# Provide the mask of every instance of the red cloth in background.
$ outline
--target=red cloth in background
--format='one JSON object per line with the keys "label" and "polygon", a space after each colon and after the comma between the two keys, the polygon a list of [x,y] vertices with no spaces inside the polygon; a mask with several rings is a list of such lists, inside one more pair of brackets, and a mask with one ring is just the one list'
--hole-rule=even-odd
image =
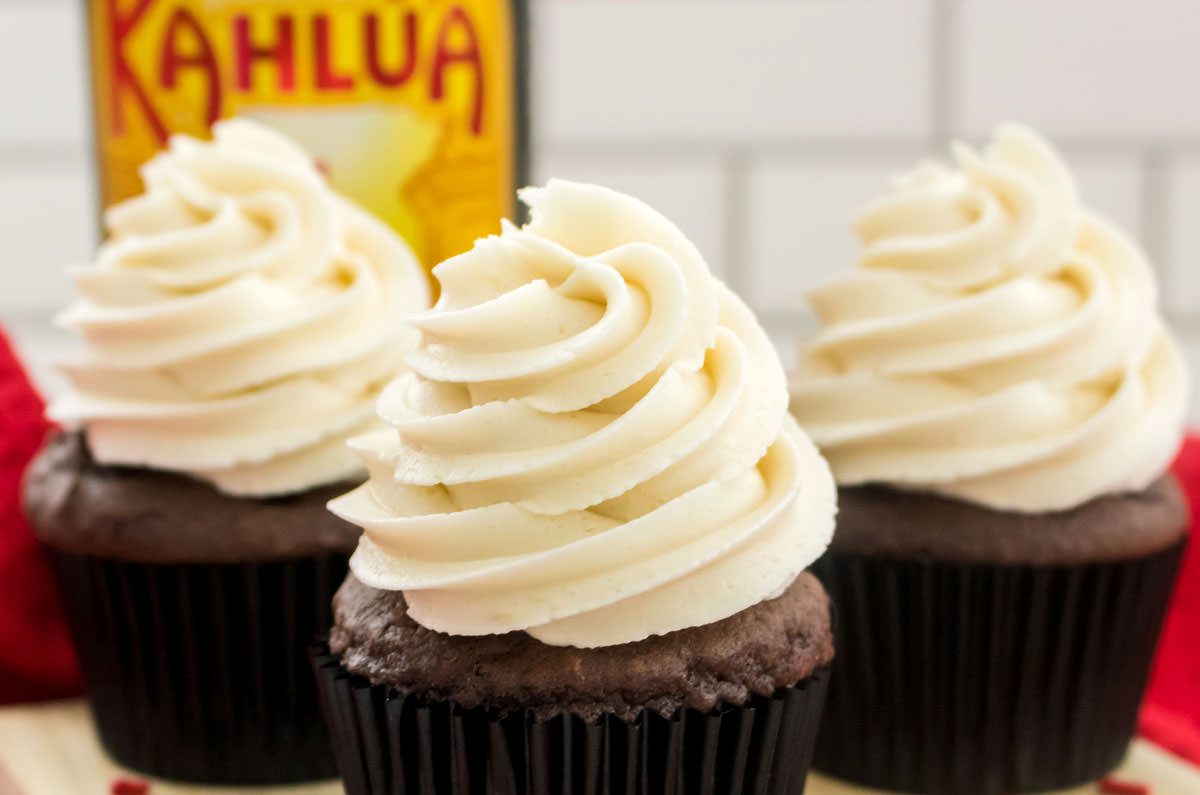
{"label": "red cloth in background", "polygon": [[20,510],[20,479],[25,468],[50,428],[43,416],[44,404],[33,388],[5,336],[0,331],[0,704],[69,696],[81,692],[78,668],[45,558]]}
{"label": "red cloth in background", "polygon": [[1192,434],[1186,441],[1172,469],[1186,493],[1192,514],[1192,535],[1164,629],[1139,721],[1139,733],[1156,743],[1200,765],[1200,528],[1196,525],[1200,511],[1200,435]]}

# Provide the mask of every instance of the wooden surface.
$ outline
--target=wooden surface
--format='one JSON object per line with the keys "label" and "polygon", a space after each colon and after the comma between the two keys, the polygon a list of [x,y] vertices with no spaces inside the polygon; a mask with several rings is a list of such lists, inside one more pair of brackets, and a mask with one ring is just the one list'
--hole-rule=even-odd
{"label": "wooden surface", "polygon": [[[112,782],[119,778],[146,778],[122,769],[109,760],[98,744],[85,703],[81,701],[67,701],[25,706],[0,708],[0,795],[108,795]],[[277,787],[216,787],[183,785],[152,780],[147,795],[200,795],[210,793],[260,795],[343,795],[341,783],[333,781],[312,785]]]}
{"label": "wooden surface", "polygon": [[[84,703],[79,700],[28,706],[0,708],[0,795],[107,795],[114,779],[133,776],[108,760],[98,746]],[[1123,767],[1113,775],[1123,781],[1149,785],[1151,795],[1200,795],[1200,770],[1144,741],[1137,741]],[[325,782],[313,785],[282,787],[202,787],[152,781],[147,795],[201,795],[205,793],[231,795],[341,795],[342,790],[338,782]],[[805,795],[872,795],[873,791],[847,785],[812,774]],[[1094,784],[1069,791],[1071,795],[1094,795],[1100,791]]]}
{"label": "wooden surface", "polygon": [[[1147,785],[1150,795],[1200,795],[1200,769],[1144,740],[1136,740],[1122,766],[1111,774],[1112,778],[1124,783]],[[883,795],[881,791],[856,787],[812,773],[804,795]],[[1102,791],[1095,783],[1067,790],[1058,791],[1052,795],[1096,795]]]}

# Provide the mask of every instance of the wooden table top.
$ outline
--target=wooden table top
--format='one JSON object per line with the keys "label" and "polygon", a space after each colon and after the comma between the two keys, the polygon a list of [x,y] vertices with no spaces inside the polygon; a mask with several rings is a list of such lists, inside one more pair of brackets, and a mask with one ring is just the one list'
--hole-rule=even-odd
{"label": "wooden table top", "polygon": [[[144,779],[113,764],[99,748],[84,701],[65,701],[0,708],[0,795],[109,795],[113,782],[122,778]],[[1124,765],[1112,775],[1122,781],[1148,785],[1151,795],[1198,795],[1200,791],[1200,769],[1140,739],[1134,744]],[[280,787],[212,787],[185,785],[151,780],[148,795],[343,795],[339,782]],[[807,795],[873,795],[874,791],[851,786],[813,773],[806,789]],[[1101,791],[1095,784],[1066,791],[1073,795],[1095,795]]]}

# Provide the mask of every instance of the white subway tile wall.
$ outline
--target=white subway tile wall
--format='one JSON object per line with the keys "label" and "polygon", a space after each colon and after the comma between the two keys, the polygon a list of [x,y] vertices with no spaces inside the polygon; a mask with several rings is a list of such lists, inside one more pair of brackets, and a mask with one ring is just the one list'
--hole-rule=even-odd
{"label": "white subway tile wall", "polygon": [[65,156],[62,161],[13,163],[0,160],[3,182],[0,191],[0,298],[0,305],[6,309],[32,311],[61,305],[68,292],[67,266],[84,264],[97,236],[91,172],[83,158]]}
{"label": "white subway tile wall", "polygon": [[997,121],[1017,114],[1051,134],[1106,140],[1114,136],[1159,139],[1200,135],[1200,103],[1196,102],[1190,84],[1200,68],[1200,4],[1186,0],[1140,0],[1135,3],[1091,0],[963,0],[949,4],[954,18],[950,33],[960,60],[953,64],[957,94],[952,100],[957,124],[975,134],[984,133]]}
{"label": "white subway tile wall", "polygon": [[1166,303],[1171,311],[1180,315],[1200,317],[1200,152],[1177,156],[1166,170],[1166,197],[1164,210],[1170,235],[1166,242],[1167,260],[1171,264],[1167,277],[1170,288],[1166,294]]}
{"label": "white subway tile wall", "polygon": [[1064,146],[1061,151],[1071,167],[1078,184],[1078,189],[1089,208],[1115,222],[1136,238],[1142,241],[1147,230],[1144,216],[1146,205],[1143,199],[1145,188],[1145,157],[1137,151],[1096,151],[1078,147]]}
{"label": "white subway tile wall", "polygon": [[59,146],[77,149],[84,139],[84,123],[88,112],[84,74],[85,38],[81,0],[0,0],[0,125],[0,147]]}
{"label": "white subway tile wall", "polygon": [[929,128],[932,86],[932,0],[745,2],[623,2],[616,0],[542,2],[536,51],[543,67],[534,72],[542,135],[551,140],[774,141],[816,136],[862,139],[925,134]]}
{"label": "white subway tile wall", "polygon": [[762,312],[773,316],[786,315],[804,304],[804,291],[854,262],[856,243],[850,227],[851,216],[865,200],[887,189],[891,175],[907,167],[921,149],[856,154],[830,153],[773,154],[756,158],[750,166],[745,195],[746,262],[754,264],[747,268],[740,285],[746,298]]}
{"label": "white subway tile wall", "polygon": [[[1161,274],[1166,307],[1184,327],[1200,326],[1200,108],[1186,87],[1200,71],[1200,5],[1190,0],[1144,0],[1136,5],[1085,0],[575,0],[533,0],[535,177],[555,175],[600,181],[639,195],[677,219],[727,281],[761,311],[770,328],[784,334],[807,323],[802,291],[853,261],[848,213],[921,156],[945,156],[948,141],[963,133],[977,144],[997,120],[1027,120],[1055,136],[1074,167],[1090,204],[1141,238]],[[60,265],[85,260],[95,239],[82,40],[81,0],[0,0],[0,318],[41,320],[70,298]]]}

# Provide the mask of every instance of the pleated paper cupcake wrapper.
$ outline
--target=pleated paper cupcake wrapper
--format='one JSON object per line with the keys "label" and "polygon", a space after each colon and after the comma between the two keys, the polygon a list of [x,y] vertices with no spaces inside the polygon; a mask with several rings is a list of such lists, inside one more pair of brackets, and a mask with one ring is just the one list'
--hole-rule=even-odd
{"label": "pleated paper cupcake wrapper", "polygon": [[1136,717],[1183,548],[1183,544],[1131,561],[1069,566],[966,565],[908,562],[829,551],[813,568],[838,607],[839,615],[827,709],[817,744],[814,768],[868,786],[914,792],[988,794],[1065,788],[1098,779],[1120,763],[1135,730]]}
{"label": "pleated paper cupcake wrapper", "polygon": [[206,565],[152,565],[122,562],[52,551],[64,604],[80,658],[85,685],[102,745],[119,764],[153,776],[183,781],[219,784],[287,783],[336,777],[336,767],[319,709],[306,652],[314,636],[331,626],[331,598],[345,575],[346,559],[341,556],[250,564]]}
{"label": "pleated paper cupcake wrapper", "polygon": [[413,696],[404,697],[347,672],[324,644],[313,648],[313,667],[347,795],[740,795],[795,795],[803,791],[827,684],[827,667],[769,698],[758,697],[741,707],[726,707],[710,713],[686,710],[672,720],[647,711],[631,723],[610,716],[591,723],[567,713],[543,722],[524,710],[502,714],[482,707],[466,709],[449,702],[429,702]]}

